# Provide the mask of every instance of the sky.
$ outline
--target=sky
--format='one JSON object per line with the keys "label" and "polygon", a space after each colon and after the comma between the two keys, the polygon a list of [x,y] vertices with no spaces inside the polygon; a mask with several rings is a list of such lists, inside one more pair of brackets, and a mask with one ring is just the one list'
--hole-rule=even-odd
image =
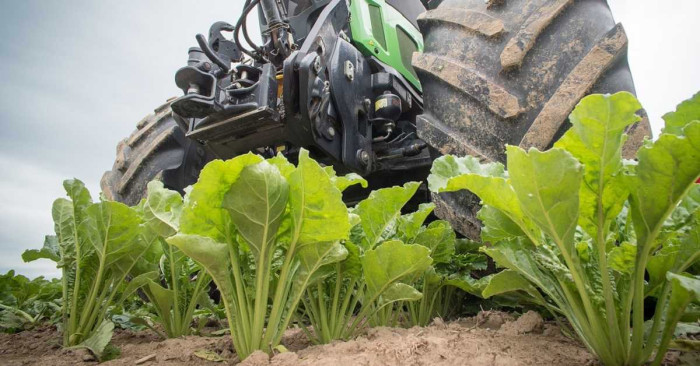
{"label": "sky", "polygon": [[[0,0],[0,163],[0,274],[12,269],[27,276],[58,276],[59,272],[51,261],[43,260],[24,264],[20,257],[23,250],[41,247],[44,235],[53,233],[51,206],[54,199],[64,195],[61,183],[64,179],[75,177],[83,180],[96,199],[99,193],[99,181],[104,171],[110,169],[114,161],[117,142],[132,133],[137,122],[170,97],[180,95],[181,91],[174,86],[174,72],[186,63],[188,48],[195,45],[194,34],[207,32],[212,23],[221,20],[235,23],[244,1],[124,0],[116,1],[64,0],[60,1],[36,0]],[[609,0],[616,21],[623,23],[629,39],[629,58],[638,96],[649,114],[654,134],[658,136],[661,126],[661,116],[700,89],[700,40],[697,36],[696,19],[700,11],[700,0]]]}

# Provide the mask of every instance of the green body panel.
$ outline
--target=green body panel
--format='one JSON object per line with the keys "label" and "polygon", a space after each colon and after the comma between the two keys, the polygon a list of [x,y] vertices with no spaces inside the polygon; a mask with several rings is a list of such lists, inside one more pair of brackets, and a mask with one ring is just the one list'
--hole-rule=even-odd
{"label": "green body panel", "polygon": [[423,52],[423,40],[419,30],[398,11],[383,0],[352,0],[350,6],[351,19],[350,23],[352,42],[366,55],[373,55],[382,62],[394,68],[410,82],[416,88],[421,92],[421,85],[411,65],[412,52]]}

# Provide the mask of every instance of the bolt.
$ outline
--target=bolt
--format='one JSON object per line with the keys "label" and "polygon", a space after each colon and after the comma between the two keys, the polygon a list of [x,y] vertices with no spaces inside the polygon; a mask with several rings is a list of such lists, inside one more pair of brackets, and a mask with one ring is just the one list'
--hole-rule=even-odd
{"label": "bolt", "polygon": [[332,127],[328,127],[327,133],[328,131],[329,136],[334,137],[336,132],[334,128]]}
{"label": "bolt", "polygon": [[313,66],[316,73],[319,73],[321,69],[321,61],[319,56],[318,55],[315,59]]}
{"label": "bolt", "polygon": [[370,157],[367,151],[363,150],[358,150],[357,157],[358,155],[358,158],[363,165],[368,165],[370,160]]}

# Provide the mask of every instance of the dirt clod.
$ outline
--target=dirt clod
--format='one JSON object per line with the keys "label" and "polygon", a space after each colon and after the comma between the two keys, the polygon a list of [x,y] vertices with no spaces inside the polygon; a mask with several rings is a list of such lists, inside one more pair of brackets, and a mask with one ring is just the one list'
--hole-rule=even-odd
{"label": "dirt clod", "polygon": [[506,323],[514,320],[513,316],[507,313],[498,311],[482,311],[476,315],[476,324],[478,327],[492,330],[496,330],[500,329],[502,325]]}
{"label": "dirt clod", "polygon": [[528,311],[515,321],[511,322],[507,322],[501,326],[499,332],[504,334],[513,335],[532,333],[542,333],[544,328],[544,322],[541,316],[536,312],[532,311]]}

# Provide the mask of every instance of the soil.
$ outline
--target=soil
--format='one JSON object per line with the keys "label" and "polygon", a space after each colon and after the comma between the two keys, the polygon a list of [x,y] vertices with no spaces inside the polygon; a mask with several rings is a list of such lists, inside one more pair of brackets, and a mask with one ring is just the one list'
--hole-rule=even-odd
{"label": "soil", "polygon": [[[227,365],[253,366],[274,365],[280,366],[297,365],[499,365],[507,366],[522,365],[597,365],[596,359],[581,344],[562,335],[556,326],[543,322],[538,313],[530,312],[516,319],[509,314],[497,312],[482,312],[478,316],[446,323],[437,318],[429,327],[404,329],[383,327],[371,329],[355,340],[312,347],[300,329],[289,329],[282,342],[289,352],[280,353],[271,358],[261,352],[255,353],[242,362],[235,356],[229,336],[217,337],[190,336],[176,339],[162,340],[150,331],[134,332],[123,330],[116,330],[112,343],[121,350],[121,357],[102,364],[107,365]],[[53,327],[46,327],[15,334],[0,334],[0,365],[89,365],[98,363],[88,351],[62,349],[59,344],[61,334]]]}

